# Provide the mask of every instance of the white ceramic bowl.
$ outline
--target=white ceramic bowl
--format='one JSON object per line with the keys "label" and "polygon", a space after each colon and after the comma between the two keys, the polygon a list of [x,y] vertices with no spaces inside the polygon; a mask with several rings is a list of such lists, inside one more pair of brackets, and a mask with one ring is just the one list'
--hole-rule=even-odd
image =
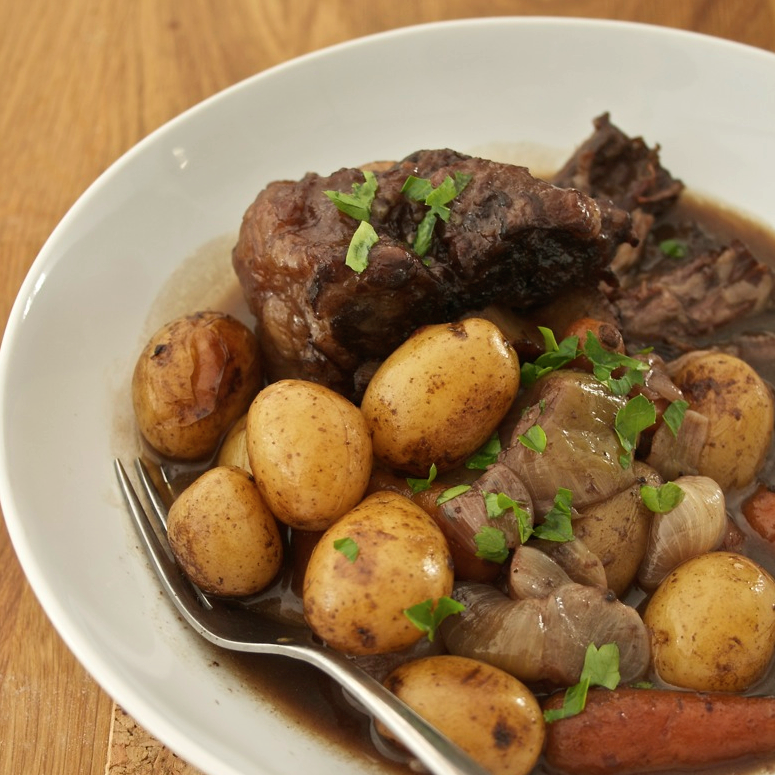
{"label": "white ceramic bowl", "polygon": [[[3,443],[0,449],[0,499],[16,551],[41,604],[72,651],[101,684],[144,727],[205,772],[220,775],[361,773],[371,766],[301,729],[247,688],[236,672],[213,666],[213,654],[185,628],[162,597],[135,541],[115,485],[111,461],[115,454],[132,455],[127,383],[142,342],[164,315],[198,306],[206,257],[221,258],[216,270],[229,279],[228,250],[245,208],[267,182],[376,159],[399,158],[419,148],[449,147],[468,152],[519,145],[525,160],[544,166],[559,163],[591,130],[591,119],[606,110],[623,130],[661,144],[664,164],[696,191],[713,196],[772,226],[775,218],[775,55],[716,39],[648,26],[567,19],[499,18],[436,24],[400,30],[354,41],[289,62],[232,87],[162,127],[118,161],[90,187],[59,225],[34,263],[12,311],[0,353],[0,399]],[[176,294],[182,277],[189,285]]]}

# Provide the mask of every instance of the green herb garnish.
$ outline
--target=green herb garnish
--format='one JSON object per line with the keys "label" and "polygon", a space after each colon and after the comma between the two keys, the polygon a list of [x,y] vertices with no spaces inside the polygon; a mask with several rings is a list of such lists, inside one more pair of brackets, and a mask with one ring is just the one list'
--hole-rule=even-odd
{"label": "green herb garnish", "polygon": [[599,649],[593,644],[589,644],[586,651],[584,663],[579,682],[566,690],[562,707],[557,709],[551,709],[544,711],[544,720],[549,723],[574,716],[582,712],[585,706],[589,688],[593,686],[602,686],[612,690],[616,688],[620,682],[619,663],[619,649],[616,643],[603,644]]}
{"label": "green herb garnish", "polygon": [[331,190],[324,191],[325,195],[333,202],[340,211],[361,222],[355,232],[348,247],[345,264],[358,273],[362,272],[368,265],[368,255],[371,247],[379,241],[379,237],[373,227],[369,222],[371,215],[371,208],[378,185],[377,179],[373,172],[367,170],[363,172],[365,183],[352,183],[352,194]]}
{"label": "green herb garnish", "polygon": [[651,511],[655,513],[665,513],[671,511],[681,503],[685,496],[685,492],[679,485],[674,482],[668,482],[658,486],[644,485],[640,487],[640,492],[643,503]]}
{"label": "green herb garnish", "polygon": [[486,443],[483,445],[470,457],[465,462],[465,467],[469,469],[478,470],[486,470],[486,468],[496,462],[498,455],[502,449],[498,433],[495,431]]}
{"label": "green herb garnish", "polygon": [[518,435],[518,441],[528,449],[540,454],[544,452],[546,448],[547,440],[546,434],[542,427],[536,424],[527,429],[526,433]]}
{"label": "green herb garnish", "polygon": [[568,542],[574,540],[572,528],[572,492],[565,488],[558,488],[552,509],[545,515],[543,523],[534,528],[533,533],[536,538],[558,542]]}
{"label": "green herb garnish", "polygon": [[686,257],[688,249],[686,244],[676,239],[667,239],[659,242],[659,247],[662,253],[667,256],[672,258],[679,259]]}
{"label": "green herb garnish", "polygon": [[447,596],[443,596],[437,600],[435,606],[431,599],[426,600],[403,611],[404,615],[420,630],[427,635],[429,641],[433,641],[437,630],[442,621],[451,615],[457,614],[465,610],[465,605]]}
{"label": "green herb garnish", "polygon": [[622,468],[628,468],[631,463],[631,456],[637,444],[640,433],[656,422],[656,409],[654,404],[642,394],[638,394],[627,402],[624,406],[619,409],[615,418],[614,428],[625,454],[619,457]]}
{"label": "green herb garnish", "polygon": [[484,525],[474,537],[477,548],[475,555],[477,557],[495,562],[500,564],[504,563],[508,556],[508,549],[505,535],[503,531],[497,528],[486,525]]}
{"label": "green herb garnish", "polygon": [[456,171],[454,179],[448,175],[440,185],[434,188],[429,180],[409,175],[402,188],[402,192],[410,199],[424,203],[430,208],[419,225],[417,231],[413,245],[414,250],[420,257],[424,257],[430,247],[436,222],[438,218],[445,222],[449,221],[451,212],[448,205],[468,184],[473,177]]}
{"label": "green herb garnish", "polygon": [[[635,385],[642,385],[649,367],[646,362],[626,355],[606,349],[592,331],[588,331],[582,351],[593,366],[593,373],[596,379],[607,386],[614,395],[627,395]],[[617,378],[613,377],[614,370],[621,372]]]}
{"label": "green herb garnish", "polygon": [[523,363],[521,369],[521,383],[523,387],[528,387],[547,374],[563,367],[573,360],[578,356],[578,337],[574,336],[567,337],[558,344],[551,329],[540,326],[538,328],[544,339],[544,353],[539,356],[531,363]]}
{"label": "green herb garnish", "polygon": [[333,541],[334,549],[342,554],[351,562],[355,562],[359,553],[359,549],[355,541],[349,537],[344,537]]}
{"label": "green herb garnish", "polygon": [[470,485],[461,484],[461,485],[454,486],[443,491],[437,498],[435,502],[437,506],[447,502],[464,493],[471,489]]}
{"label": "green herb garnish", "polygon": [[[517,502],[503,492],[497,493],[484,492],[483,495],[488,519],[498,519],[502,517],[509,511],[513,513],[516,520],[521,542],[524,544],[532,533],[532,519],[530,513]],[[504,536],[504,546],[505,544],[505,534]]]}
{"label": "green herb garnish", "polygon": [[429,490],[437,475],[437,468],[434,462],[430,467],[428,476],[426,479],[416,478],[407,478],[406,481],[413,494],[417,494],[424,491]]}
{"label": "green herb garnish", "polygon": [[689,406],[688,402],[679,399],[670,403],[663,413],[663,419],[665,423],[671,431],[674,437],[677,437],[679,431],[684,419],[687,410]]}

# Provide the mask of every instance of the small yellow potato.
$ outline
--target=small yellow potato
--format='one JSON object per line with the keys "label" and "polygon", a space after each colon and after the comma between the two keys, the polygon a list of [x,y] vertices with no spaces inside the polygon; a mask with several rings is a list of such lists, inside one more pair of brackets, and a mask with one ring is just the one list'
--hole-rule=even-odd
{"label": "small yellow potato", "polygon": [[158,330],[143,349],[134,369],[132,383],[132,400],[138,427],[146,441],[163,456],[194,461],[214,453],[223,435],[236,419],[246,411],[261,384],[261,372],[258,345],[255,335],[237,319],[223,313],[206,311],[175,319]]}
{"label": "small yellow potato", "polygon": [[[522,682],[496,667],[465,657],[442,655],[415,660],[399,666],[385,679],[385,686],[494,775],[527,775],[533,768],[541,753],[545,735],[545,724],[541,709],[535,697]],[[383,735],[398,743],[381,723],[376,728]]]}
{"label": "small yellow potato", "polygon": [[282,544],[277,523],[262,499],[251,476],[239,467],[222,466],[210,469],[196,479],[175,501],[170,508],[168,522],[168,539],[174,555],[185,574],[203,590],[219,596],[242,596],[256,593],[268,585],[280,569],[283,556]]}
{"label": "small yellow potato", "polygon": [[518,391],[520,370],[517,354],[498,328],[492,322],[479,318],[469,318],[456,323],[427,326],[417,331],[382,363],[367,386],[361,407],[372,435],[375,457],[389,467],[418,476],[427,476],[432,463],[441,471],[450,469],[461,463],[489,438],[510,407]]}
{"label": "small yellow potato", "polygon": [[288,379],[270,384],[255,397],[248,412],[246,441],[250,467],[266,503],[279,520],[295,528],[308,531],[322,531],[355,506],[362,499],[368,484],[373,460],[371,440],[363,416],[355,405],[329,388],[308,381]]}
{"label": "small yellow potato", "polygon": [[770,389],[753,368],[739,358],[723,353],[706,351],[690,355],[678,361],[672,375],[676,384],[684,394],[692,409],[709,419],[708,438],[699,458],[698,473],[714,479],[722,489],[741,488],[751,483],[764,461],[772,439],[775,410]]}
{"label": "small yellow potato", "polygon": [[225,437],[218,452],[216,463],[218,465],[230,465],[239,467],[248,472],[252,473],[247,452],[247,414],[243,414],[232,427]]}
{"label": "small yellow potato", "polygon": [[408,648],[425,634],[403,614],[407,608],[450,595],[453,587],[453,568],[451,556],[442,532],[426,512],[406,497],[392,491],[380,491],[369,496],[325,532],[314,548],[307,567],[303,588],[303,607],[306,620],[316,634],[335,649],[354,655],[386,653]]}
{"label": "small yellow potato", "polygon": [[744,691],[762,677],[775,652],[775,580],[756,562],[740,554],[720,551],[704,554],[682,564],[667,576],[648,603],[643,620],[651,632],[653,667],[663,681],[678,687],[702,691]]}

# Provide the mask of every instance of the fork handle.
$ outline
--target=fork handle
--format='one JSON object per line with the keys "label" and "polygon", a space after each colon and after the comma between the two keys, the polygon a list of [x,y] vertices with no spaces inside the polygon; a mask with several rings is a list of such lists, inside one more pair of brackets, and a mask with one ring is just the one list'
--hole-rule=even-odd
{"label": "fork handle", "polygon": [[435,775],[491,775],[490,771],[483,767],[375,679],[358,667],[344,655],[326,648],[312,645],[300,645],[284,644],[282,653],[291,654],[317,667],[328,674],[342,686],[372,715],[379,720]]}

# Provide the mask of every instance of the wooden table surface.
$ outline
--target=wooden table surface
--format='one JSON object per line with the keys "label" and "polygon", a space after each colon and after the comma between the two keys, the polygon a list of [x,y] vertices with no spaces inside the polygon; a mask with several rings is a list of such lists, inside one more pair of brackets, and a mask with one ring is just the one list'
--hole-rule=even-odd
{"label": "wooden table surface", "polygon": [[[21,282],[48,234],[89,184],[126,150],[167,120],[210,95],[250,75],[295,56],[354,37],[416,23],[488,15],[571,15],[632,20],[698,31],[775,51],[775,0],[397,0],[214,0],[106,2],[102,0],[0,0],[0,318],[4,325]],[[164,772],[191,775],[197,771],[165,749],[121,711],[72,656],[46,618],[24,578],[4,526],[0,523],[0,770],[13,775],[147,775]]]}

